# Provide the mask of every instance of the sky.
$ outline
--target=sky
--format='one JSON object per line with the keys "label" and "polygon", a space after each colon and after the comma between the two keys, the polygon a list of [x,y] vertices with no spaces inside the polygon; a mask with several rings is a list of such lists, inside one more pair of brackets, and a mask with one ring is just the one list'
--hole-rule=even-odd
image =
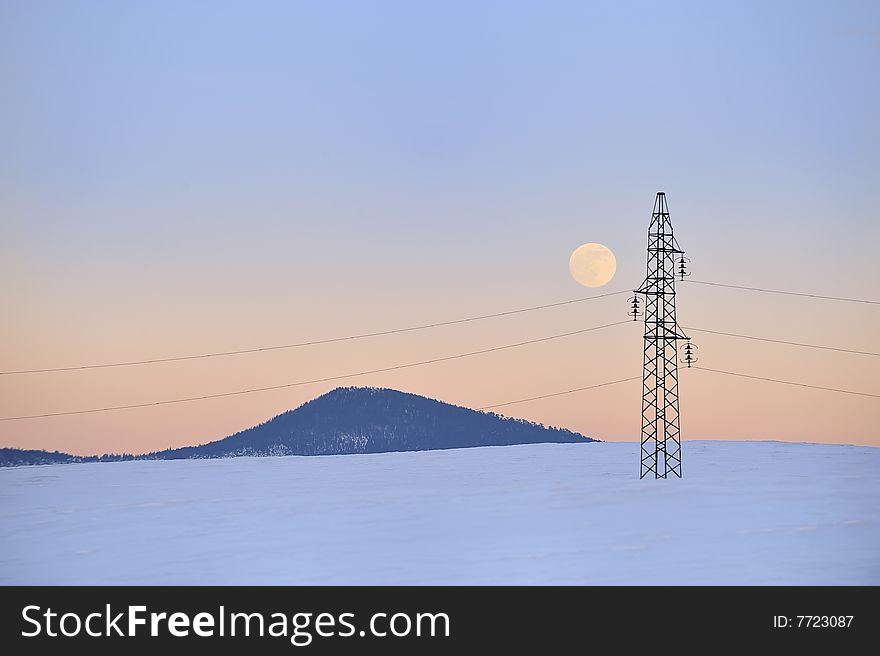
{"label": "sky", "polygon": [[[880,301],[880,5],[872,2],[444,2],[5,2],[0,5],[0,284],[0,371],[184,355],[328,338],[503,311],[638,287],[645,275],[646,233],[656,191],[666,191],[675,235],[691,260],[693,279]],[[634,323],[515,349],[394,372],[193,403],[0,423],[0,445],[80,453],[139,452],[215,440],[292,408],[340,384],[394,387],[473,408],[641,375],[642,325]],[[626,319],[626,294],[542,311],[406,334],[282,351],[135,367],[0,377],[0,417],[65,411],[226,392],[379,368],[558,334]],[[880,400],[743,379],[692,369],[681,374],[682,438],[841,442],[880,446]],[[683,326],[876,352],[880,307],[684,284],[679,286],[678,315]],[[693,333],[703,367],[878,394],[878,358]],[[613,441],[639,439],[641,384],[633,382],[506,407],[503,412]],[[617,255],[617,275],[606,287],[592,291],[571,280],[567,260],[577,245],[603,243]]]}

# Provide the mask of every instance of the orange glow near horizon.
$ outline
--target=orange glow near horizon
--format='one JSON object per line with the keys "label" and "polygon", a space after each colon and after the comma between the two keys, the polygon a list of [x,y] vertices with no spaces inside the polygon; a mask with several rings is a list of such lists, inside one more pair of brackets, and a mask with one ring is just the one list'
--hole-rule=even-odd
{"label": "orange glow near horizon", "polygon": [[[510,350],[414,368],[286,389],[181,404],[83,415],[0,423],[4,446],[58,450],[81,454],[152,451],[214,440],[261,422],[336,387],[367,385],[400,389],[468,407],[480,407],[641,374],[641,323],[633,323]],[[611,322],[625,312],[625,295],[531,313],[411,333],[281,351],[133,367],[1,377],[3,415],[62,411],[225,392],[344,374],[498,346]],[[210,330],[212,307],[171,308],[150,320],[143,313],[112,311],[117,323],[112,332],[102,332],[98,324],[68,324],[62,344],[54,327],[59,317],[46,317],[45,332],[30,332],[31,350],[7,361],[7,368],[139,358],[273,344],[398,327],[515,307],[511,301],[489,308],[475,305],[456,311],[450,301],[428,313],[426,309],[391,305],[379,321],[368,313],[369,300],[361,297],[347,305],[352,316],[365,316],[362,324],[347,323],[340,316],[324,322],[317,314],[297,319],[283,310],[254,326],[241,320],[223,323],[222,335]],[[728,377],[695,369],[682,371],[683,439],[743,439],[838,442],[879,446],[871,419],[876,400]],[[693,332],[704,366],[815,383],[819,367],[827,385],[870,391],[874,364],[858,356],[755,343]],[[602,440],[636,440],[639,434],[640,383],[628,383],[500,408],[498,412],[571,429]],[[685,284],[680,286],[679,303],[682,325],[747,333],[749,328],[711,319],[711,292]],[[203,316],[205,339],[179,332],[177,318],[196,323]],[[745,295],[738,302],[761,309],[774,301]],[[813,342],[834,341],[834,335],[816,330]],[[853,334],[849,343],[867,342],[868,334]],[[811,302],[794,302],[802,313],[810,312]],[[136,350],[141,341],[150,339],[150,351]],[[287,333],[287,326],[299,323],[299,330]],[[765,329],[768,337],[788,335]]]}

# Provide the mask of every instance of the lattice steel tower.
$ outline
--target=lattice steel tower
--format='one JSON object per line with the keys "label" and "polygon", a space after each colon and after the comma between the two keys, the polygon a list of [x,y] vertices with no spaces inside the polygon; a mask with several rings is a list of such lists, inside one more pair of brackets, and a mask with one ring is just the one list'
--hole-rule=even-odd
{"label": "lattice steel tower", "polygon": [[675,239],[664,192],[657,192],[648,235],[647,260],[647,274],[643,284],[634,292],[645,295],[644,329],[644,357],[640,479],[653,472],[655,478],[666,478],[670,473],[681,478],[681,456],[677,341],[689,339],[679,327],[676,320],[675,289],[676,262],[678,258],[681,276],[686,275],[684,270],[685,258]]}

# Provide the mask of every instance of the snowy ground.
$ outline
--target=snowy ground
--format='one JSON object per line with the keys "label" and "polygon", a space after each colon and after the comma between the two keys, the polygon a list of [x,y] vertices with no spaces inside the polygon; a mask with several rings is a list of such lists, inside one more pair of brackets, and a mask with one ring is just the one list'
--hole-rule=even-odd
{"label": "snowy ground", "polygon": [[616,443],[564,445],[556,444],[371,455],[81,464],[0,469],[0,584],[644,584],[880,584],[880,448],[779,443],[689,442],[684,445],[684,480],[637,480],[637,445]]}

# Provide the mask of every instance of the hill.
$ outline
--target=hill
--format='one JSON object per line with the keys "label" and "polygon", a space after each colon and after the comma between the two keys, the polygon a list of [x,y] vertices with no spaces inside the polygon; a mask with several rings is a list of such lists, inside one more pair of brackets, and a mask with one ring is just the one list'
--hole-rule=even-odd
{"label": "hill", "polygon": [[390,389],[348,387],[335,389],[271,420],[222,439],[201,445],[166,450],[138,456],[127,455],[77,456],[63,453],[34,450],[0,449],[0,466],[150,459],[216,458],[242,456],[327,455],[392,452],[543,443],[571,443],[597,441],[571,431],[453,405],[417,395]]}
{"label": "hill", "polygon": [[478,411],[391,389],[346,387],[334,390],[264,423],[218,441],[198,446],[162,451],[145,456],[156,459],[202,458],[240,456],[295,455],[328,455],[426,450],[555,442],[560,443],[596,441],[571,431]]}

